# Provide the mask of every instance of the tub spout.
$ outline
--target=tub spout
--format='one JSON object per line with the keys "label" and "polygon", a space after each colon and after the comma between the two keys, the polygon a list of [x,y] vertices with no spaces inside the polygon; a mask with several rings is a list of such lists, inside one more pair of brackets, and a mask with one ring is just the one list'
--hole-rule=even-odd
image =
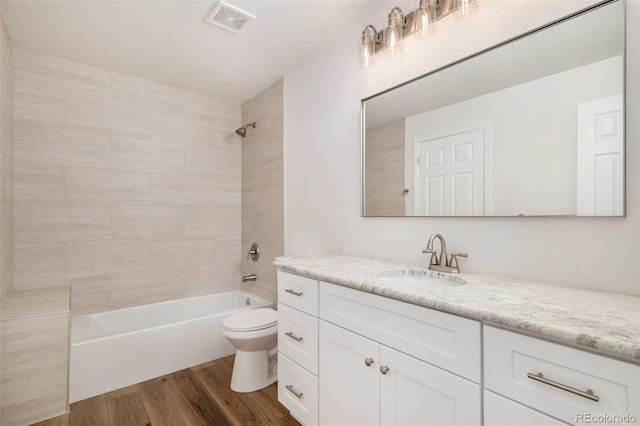
{"label": "tub spout", "polygon": [[251,274],[247,275],[243,275],[242,278],[242,282],[252,281],[256,281],[257,277],[256,274]]}

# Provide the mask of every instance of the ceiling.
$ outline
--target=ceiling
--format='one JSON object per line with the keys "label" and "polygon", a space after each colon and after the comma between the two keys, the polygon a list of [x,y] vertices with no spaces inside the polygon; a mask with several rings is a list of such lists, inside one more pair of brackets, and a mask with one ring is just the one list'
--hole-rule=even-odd
{"label": "ceiling", "polygon": [[391,1],[310,1],[306,0],[268,1],[227,0],[226,2],[256,16],[236,35],[206,23],[205,18],[219,1],[184,1],[148,0],[144,1],[88,0],[58,1],[2,0],[2,13],[14,47],[64,59],[215,96],[233,102],[242,102],[255,95],[347,32],[359,27],[380,10],[390,8]]}

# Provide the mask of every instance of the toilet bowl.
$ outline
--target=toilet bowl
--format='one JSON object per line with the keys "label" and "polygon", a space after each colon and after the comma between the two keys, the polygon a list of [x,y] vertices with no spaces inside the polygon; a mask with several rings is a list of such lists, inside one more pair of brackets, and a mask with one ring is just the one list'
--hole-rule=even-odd
{"label": "toilet bowl", "polygon": [[223,321],[223,334],[236,349],[235,359],[232,374],[231,389],[236,392],[252,392],[268,386],[277,380],[277,311],[267,308],[245,310],[228,316]]}

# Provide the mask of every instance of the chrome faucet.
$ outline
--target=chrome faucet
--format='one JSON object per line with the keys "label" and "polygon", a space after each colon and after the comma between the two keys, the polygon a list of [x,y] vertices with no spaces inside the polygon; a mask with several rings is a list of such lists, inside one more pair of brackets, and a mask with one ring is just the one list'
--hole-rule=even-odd
{"label": "chrome faucet", "polygon": [[[462,257],[466,258],[469,254],[465,253],[452,253],[450,259],[448,258],[446,250],[446,243],[443,236],[438,233],[434,233],[429,238],[426,248],[421,251],[424,253],[430,253],[431,255],[430,261],[428,269],[442,272],[455,273],[461,273],[458,264],[457,257]],[[437,238],[440,242],[441,248],[440,256],[438,257],[437,252],[433,247],[434,242]]]}

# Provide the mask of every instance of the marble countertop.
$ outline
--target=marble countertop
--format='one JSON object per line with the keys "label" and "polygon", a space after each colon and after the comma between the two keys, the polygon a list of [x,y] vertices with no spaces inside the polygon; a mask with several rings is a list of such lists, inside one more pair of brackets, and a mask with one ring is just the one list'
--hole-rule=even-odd
{"label": "marble countertop", "polygon": [[[425,267],[364,258],[341,256],[329,256],[317,258],[278,257],[273,263],[277,268],[312,277],[321,280],[450,313],[530,333],[556,341],[585,348],[640,364],[640,297],[544,284],[494,276],[461,273],[454,275],[428,271]],[[386,276],[407,273],[408,269],[418,274],[427,273],[447,279],[464,279],[468,284],[455,287],[437,288],[420,288],[415,286],[390,283],[380,279]]]}

